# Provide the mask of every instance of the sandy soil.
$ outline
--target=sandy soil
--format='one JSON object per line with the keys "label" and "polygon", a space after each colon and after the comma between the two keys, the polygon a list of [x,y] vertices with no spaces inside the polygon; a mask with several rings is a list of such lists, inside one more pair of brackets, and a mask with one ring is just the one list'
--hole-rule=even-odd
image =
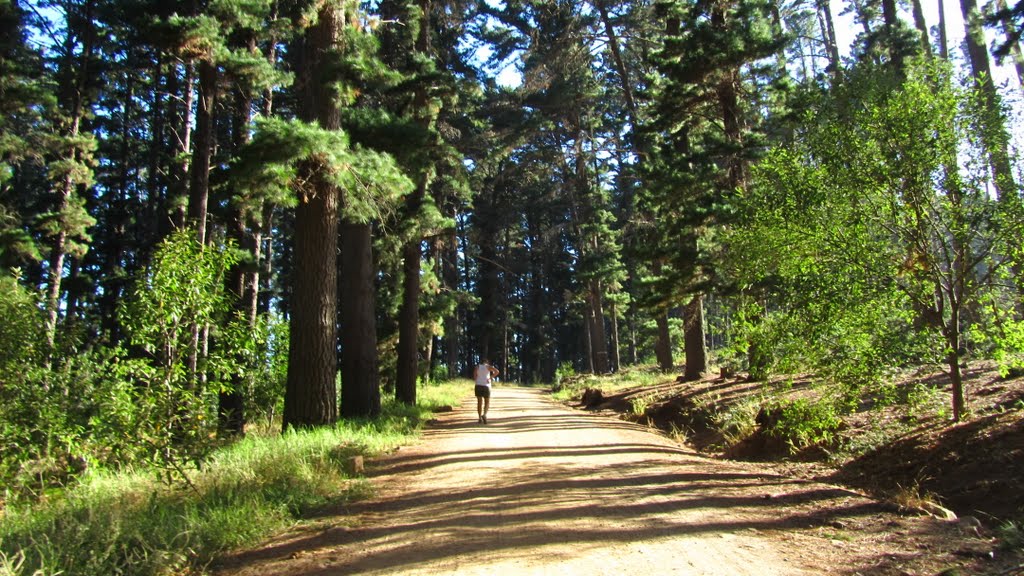
{"label": "sandy soil", "polygon": [[992,554],[993,541],[953,523],[926,517],[899,516],[888,506],[842,488],[778,475],[754,464],[726,462],[703,457],[640,425],[564,408],[536,389],[496,388],[488,425],[477,424],[474,402],[468,400],[452,412],[440,414],[419,442],[369,464],[367,473],[379,493],[370,501],[327,511],[255,549],[236,552],[217,561],[216,574],[237,576],[359,574],[675,574],[698,575],[869,574],[934,574],[937,568],[966,565],[971,573]]}

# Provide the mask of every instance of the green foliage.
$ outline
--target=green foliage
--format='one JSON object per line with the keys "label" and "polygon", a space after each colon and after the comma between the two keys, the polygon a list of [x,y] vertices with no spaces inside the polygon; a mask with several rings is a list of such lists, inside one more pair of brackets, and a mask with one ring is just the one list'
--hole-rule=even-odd
{"label": "green foliage", "polygon": [[348,136],[340,130],[325,130],[315,125],[296,120],[268,118],[256,121],[256,130],[251,141],[244,148],[232,166],[232,181],[237,188],[255,197],[269,197],[277,202],[292,205],[296,202],[305,202],[316,189],[302,177],[304,167],[316,166],[319,174],[345,193],[344,209],[346,217],[363,222],[378,220],[392,210],[400,195],[413,187],[412,183],[402,172],[389,155],[364,148],[350,146]]}
{"label": "green foliage", "polygon": [[30,365],[39,360],[44,351],[41,347],[45,337],[42,332],[43,318],[38,307],[38,295],[23,287],[14,276],[3,273],[0,277],[0,377],[6,382],[18,375],[26,365]]}
{"label": "green foliage", "polygon": [[947,406],[944,398],[944,394],[940,388],[921,383],[915,383],[911,387],[906,396],[906,403],[907,411],[912,418],[917,419],[921,419],[929,414],[936,414],[941,420],[947,417]]}
{"label": "green foliage", "polygon": [[996,362],[1001,376],[1004,378],[1024,375],[1024,321],[1017,319],[1013,307],[1012,297],[1016,294],[1011,290],[1009,294],[1001,295],[994,293],[987,294],[982,303],[982,309],[989,313],[982,317],[982,321],[973,327],[970,335],[975,344],[984,348]]}
{"label": "green foliage", "polygon": [[998,530],[999,536],[1002,546],[1006,549],[1014,551],[1018,553],[1024,552],[1024,522],[1020,521],[1007,521],[1000,526]]}
{"label": "green foliage", "polygon": [[[195,240],[193,231],[185,230],[174,234],[162,243],[153,256],[153,263],[138,276],[129,299],[120,314],[133,347],[146,353],[147,362],[131,362],[124,374],[125,380],[133,383],[136,393],[137,427],[134,440],[148,449],[151,458],[165,466],[168,472],[179,472],[184,459],[198,460],[211,449],[216,420],[216,395],[230,383],[230,376],[237,368],[235,353],[224,353],[217,347],[225,344],[242,345],[241,338],[229,338],[238,334],[239,328],[223,331],[228,338],[221,338],[219,328],[226,324],[230,301],[225,288],[225,275],[236,259],[235,251],[202,246]],[[201,351],[201,331],[211,329],[214,348],[205,358]]]}
{"label": "green foliage", "polygon": [[576,374],[575,369],[571,362],[563,362],[558,365],[555,374],[555,381],[553,385],[554,390],[560,390],[567,379],[570,378]]}
{"label": "green foliage", "polygon": [[[978,310],[1007,261],[998,251],[1015,228],[996,226],[1001,210],[984,189],[989,167],[971,132],[979,110],[972,103],[976,93],[956,86],[946,68],[918,63],[909,68],[907,78],[897,83],[878,70],[863,70],[814,104],[793,142],[770,151],[754,170],[752,183],[739,197],[741,223],[726,234],[728,262],[722,268],[741,294],[758,302],[753,313],[741,308],[730,338],[735,357],[748,345],[762,355],[767,371],[809,370],[846,388],[846,402],[851,402],[865,390],[879,390],[893,367],[959,358],[966,350],[960,328],[970,319],[964,310]],[[998,332],[1008,352],[1016,345],[1011,323],[1003,322]]]}
{"label": "green foliage", "polygon": [[631,410],[634,415],[639,416],[643,416],[654,401],[655,397],[649,394],[643,394],[645,395],[635,396],[629,400]]}
{"label": "green foliage", "polygon": [[733,404],[723,409],[707,403],[701,408],[712,411],[712,418],[714,425],[721,433],[727,445],[734,445],[748,437],[757,429],[756,417],[761,407],[764,403],[764,397],[755,396]]}
{"label": "green foliage", "polygon": [[780,403],[771,409],[778,417],[765,431],[770,435],[783,440],[794,450],[817,444],[827,444],[833,441],[836,433],[842,425],[835,403],[827,399],[811,400],[801,398]]}
{"label": "green foliage", "polygon": [[454,405],[462,397],[467,383],[463,381],[445,385],[423,387],[418,407],[387,403],[380,419],[342,422],[336,426],[264,437],[251,435],[239,442],[210,454],[200,469],[188,468],[191,489],[157,483],[150,470],[128,471],[117,474],[93,472],[61,496],[31,505],[9,505],[0,521],[0,575],[21,576],[35,573],[73,575],[117,574],[156,575],[184,572],[207,564],[220,551],[251,544],[290,524],[305,513],[328,502],[364,498],[371,492],[367,483],[344,473],[346,461],[354,455],[376,456],[408,440],[438,405]]}

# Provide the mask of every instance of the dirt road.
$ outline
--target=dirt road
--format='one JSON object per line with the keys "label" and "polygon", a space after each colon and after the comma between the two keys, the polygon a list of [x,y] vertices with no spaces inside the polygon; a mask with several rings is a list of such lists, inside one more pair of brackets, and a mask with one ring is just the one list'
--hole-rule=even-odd
{"label": "dirt road", "polygon": [[474,403],[468,401],[451,413],[441,414],[419,442],[370,464],[368,473],[380,494],[370,501],[330,512],[258,548],[224,557],[217,573],[234,576],[360,574],[450,574],[495,576],[509,574],[667,574],[699,575],[869,574],[914,574],[935,545],[950,538],[944,524],[928,518],[895,516],[889,508],[841,488],[778,476],[756,466],[706,459],[645,428],[622,421],[561,407],[535,389],[497,388],[488,425],[477,424]]}

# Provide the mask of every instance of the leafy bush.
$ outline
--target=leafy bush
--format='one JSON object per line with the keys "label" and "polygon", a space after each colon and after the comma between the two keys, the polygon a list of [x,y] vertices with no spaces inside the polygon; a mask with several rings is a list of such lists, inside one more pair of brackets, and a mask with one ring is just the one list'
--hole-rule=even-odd
{"label": "leafy bush", "polygon": [[[136,440],[149,448],[149,455],[171,475],[180,473],[184,460],[199,461],[214,445],[217,418],[216,411],[218,392],[231,388],[231,375],[240,372],[243,365],[232,346],[254,351],[255,344],[247,345],[239,330],[228,325],[229,302],[224,279],[227,271],[237,258],[233,250],[202,246],[191,231],[185,230],[172,235],[157,248],[151,265],[139,275],[121,314],[131,345],[145,353],[145,363],[137,363],[127,376],[134,384],[140,414]],[[211,349],[207,355],[202,354],[203,333],[210,330]]]}
{"label": "leafy bush", "polygon": [[555,381],[553,384],[553,390],[558,391],[562,388],[566,380],[576,374],[575,370],[571,362],[563,362],[556,368],[555,377]]}
{"label": "leafy bush", "polygon": [[978,324],[971,332],[971,339],[979,345],[987,347],[988,351],[996,362],[1001,376],[1005,378],[1024,375],[1024,320],[1015,319],[1013,302],[1003,295],[993,292],[986,295],[983,304],[984,308],[989,314],[981,317],[985,322]]}
{"label": "leafy bush", "polygon": [[811,402],[806,399],[797,399],[792,401],[781,403],[772,410],[777,419],[767,428],[767,433],[786,442],[794,450],[813,445],[830,443],[842,425],[842,421],[838,414],[834,403],[824,399]]}

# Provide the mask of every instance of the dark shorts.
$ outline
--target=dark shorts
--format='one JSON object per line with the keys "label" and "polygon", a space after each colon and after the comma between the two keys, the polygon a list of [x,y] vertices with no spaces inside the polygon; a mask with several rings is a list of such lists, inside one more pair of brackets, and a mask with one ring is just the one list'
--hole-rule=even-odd
{"label": "dark shorts", "polygon": [[475,393],[476,397],[481,398],[490,398],[491,389],[489,386],[479,385],[475,385]]}

